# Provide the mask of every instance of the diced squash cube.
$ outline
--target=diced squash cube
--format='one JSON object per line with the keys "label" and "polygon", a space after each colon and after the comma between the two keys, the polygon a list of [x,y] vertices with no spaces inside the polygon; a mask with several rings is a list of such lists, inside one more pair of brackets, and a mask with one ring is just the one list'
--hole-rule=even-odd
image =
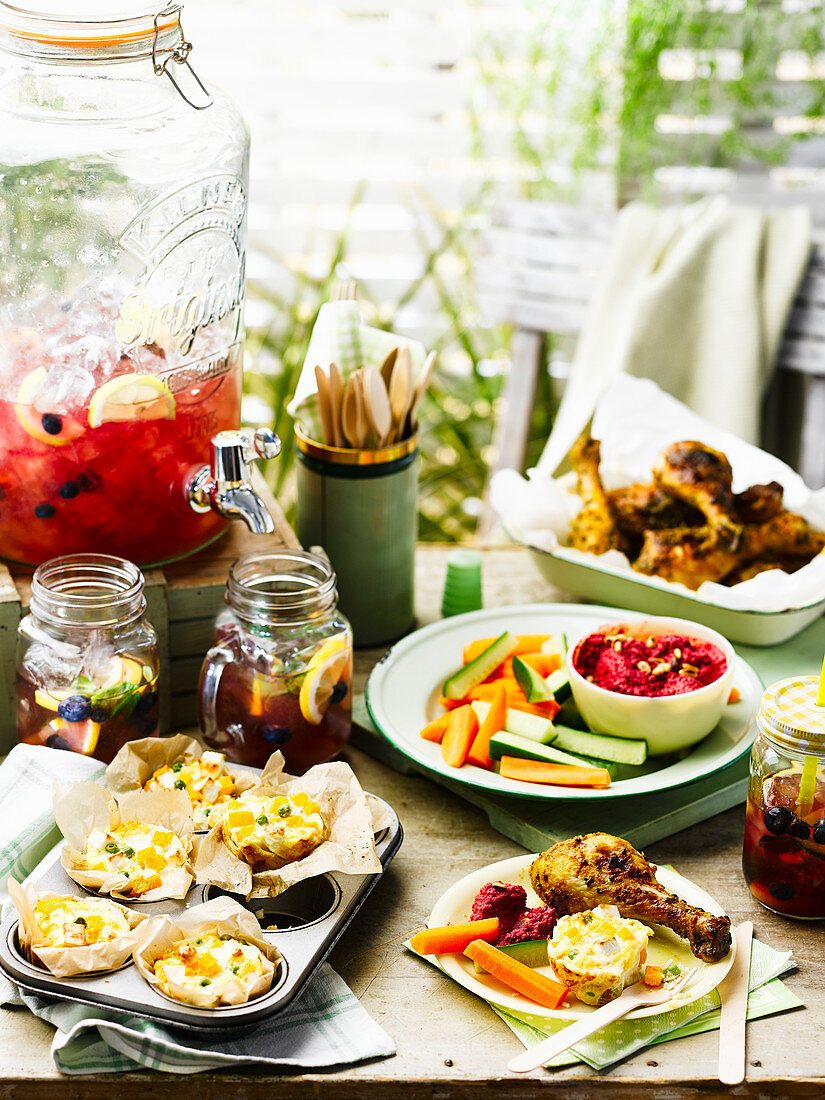
{"label": "diced squash cube", "polygon": [[159,778],[163,775],[167,773],[171,770],[168,764],[166,764],[156,770],[154,774],[155,778]]}
{"label": "diced squash cube", "polygon": [[227,775],[219,776],[218,783],[222,789],[227,792],[231,792],[234,788],[234,781],[232,777]]}
{"label": "diced squash cube", "polygon": [[85,918],[86,923],[85,927],[87,940],[90,944],[94,943],[98,940],[104,925],[103,919],[98,916],[90,915]]}
{"label": "diced squash cube", "polygon": [[153,848],[140,849],[136,854],[136,858],[141,867],[146,868],[151,868],[157,871],[164,869],[167,865],[167,861],[162,853]]}
{"label": "diced squash cube", "polygon": [[220,973],[221,969],[220,965],[213,955],[208,952],[199,956],[198,965],[198,969],[200,973],[208,977],[214,976]]}
{"label": "diced squash cube", "polygon": [[285,825],[291,827],[300,827],[304,825],[305,821],[304,816],[293,814],[284,819]]}
{"label": "diced squash cube", "polygon": [[254,826],[250,824],[251,825],[245,825],[238,828],[236,836],[238,841],[242,841],[248,837],[254,830]]}
{"label": "diced squash cube", "polygon": [[251,810],[236,810],[228,813],[227,818],[228,827],[233,829],[247,825],[251,826],[254,822],[254,816]]}
{"label": "diced squash cube", "polygon": [[172,841],[174,835],[171,831],[155,830],[153,837],[153,842],[155,846],[162,848],[167,847]]}

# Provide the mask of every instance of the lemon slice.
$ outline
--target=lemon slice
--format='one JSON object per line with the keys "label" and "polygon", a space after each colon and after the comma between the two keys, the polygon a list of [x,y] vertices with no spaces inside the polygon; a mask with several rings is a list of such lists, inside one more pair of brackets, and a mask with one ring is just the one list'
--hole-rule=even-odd
{"label": "lemon slice", "polygon": [[15,412],[22,427],[32,436],[41,442],[54,446],[63,446],[75,440],[83,434],[84,428],[78,421],[71,417],[39,412],[34,406],[47,376],[47,368],[39,367],[29,373],[22,382],[15,401]]}
{"label": "lemon slice", "polygon": [[71,750],[77,752],[90,755],[94,752],[98,742],[101,726],[90,719],[78,722],[71,722],[58,717],[51,722],[50,726],[56,729],[60,736],[67,741]]}
{"label": "lemon slice", "polygon": [[306,721],[314,725],[320,724],[328,701],[349,660],[349,649],[345,637],[339,636],[330,639],[322,645],[310,661],[300,690],[299,703],[301,712]]}
{"label": "lemon slice", "polygon": [[130,374],[118,376],[100,386],[93,396],[89,408],[89,425],[96,428],[107,422],[122,422],[140,420],[173,419],[175,414],[175,399],[161,379],[151,374]]}

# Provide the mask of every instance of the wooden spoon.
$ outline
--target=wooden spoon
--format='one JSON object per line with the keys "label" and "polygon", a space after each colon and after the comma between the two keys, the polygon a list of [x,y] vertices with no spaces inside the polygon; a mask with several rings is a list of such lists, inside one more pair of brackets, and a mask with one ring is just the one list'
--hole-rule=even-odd
{"label": "wooden spoon", "polygon": [[393,422],[392,440],[397,441],[402,438],[406,415],[412,395],[412,370],[411,357],[407,348],[400,348],[393,369],[389,390],[389,396]]}
{"label": "wooden spoon", "polygon": [[344,437],[349,447],[358,447],[357,388],[357,384],[354,373],[347,380],[342,403],[341,421]]}
{"label": "wooden spoon", "polygon": [[327,445],[333,445],[332,414],[330,392],[330,383],[328,377],[320,366],[316,365],[314,369],[316,378],[318,403],[323,437],[323,442]]}
{"label": "wooden spoon", "polygon": [[341,416],[344,393],[344,384],[340,369],[335,363],[331,363],[329,369],[330,399],[334,445],[340,447],[345,445],[341,421]]}
{"label": "wooden spoon", "polygon": [[407,434],[411,434],[417,427],[417,410],[427,390],[437,356],[437,352],[433,351],[427,357],[414,387],[413,396],[407,416]]}
{"label": "wooden spoon", "polygon": [[393,368],[398,354],[399,348],[397,347],[392,349],[386,357],[380,368],[380,374],[388,391],[389,391],[390,382]]}
{"label": "wooden spoon", "polygon": [[356,446],[362,449],[366,449],[368,442],[368,437],[370,429],[365,409],[365,398],[364,391],[363,370],[359,369],[353,376],[355,380],[357,431],[357,441]]}
{"label": "wooden spoon", "polygon": [[367,420],[377,439],[377,447],[382,447],[390,431],[392,424],[392,416],[389,398],[385,384],[378,370],[374,368],[365,368],[363,375],[363,387],[365,411]]}

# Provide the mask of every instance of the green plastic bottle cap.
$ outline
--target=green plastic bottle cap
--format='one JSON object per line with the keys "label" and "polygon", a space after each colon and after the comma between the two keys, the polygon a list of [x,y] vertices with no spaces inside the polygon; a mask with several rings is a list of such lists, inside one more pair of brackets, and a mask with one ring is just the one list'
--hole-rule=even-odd
{"label": "green plastic bottle cap", "polygon": [[481,554],[474,550],[458,549],[450,552],[447,558],[447,569],[442,600],[442,616],[447,617],[482,608],[481,573]]}

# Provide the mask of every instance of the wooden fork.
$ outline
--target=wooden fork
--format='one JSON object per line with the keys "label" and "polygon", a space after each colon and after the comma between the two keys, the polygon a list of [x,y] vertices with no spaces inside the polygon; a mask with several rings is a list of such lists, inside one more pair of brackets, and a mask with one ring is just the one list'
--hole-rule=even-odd
{"label": "wooden fork", "polygon": [[509,1061],[507,1068],[513,1072],[524,1073],[539,1068],[574,1045],[637,1008],[664,1003],[672,999],[685,987],[697,968],[688,969],[674,984],[656,989],[647,988],[640,982],[626,988],[619,997],[518,1055]]}

